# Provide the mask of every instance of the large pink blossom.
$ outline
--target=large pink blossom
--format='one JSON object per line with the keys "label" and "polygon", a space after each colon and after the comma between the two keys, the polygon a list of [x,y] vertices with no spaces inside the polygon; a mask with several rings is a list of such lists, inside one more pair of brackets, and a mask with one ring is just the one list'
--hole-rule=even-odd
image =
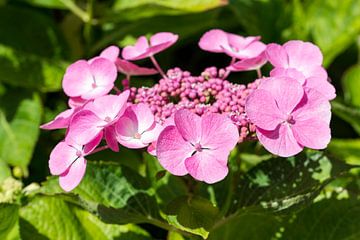
{"label": "large pink blossom", "polygon": [[305,147],[316,149],[322,149],[326,147],[331,138],[329,124],[331,116],[330,105],[327,99],[322,95],[316,91],[308,88],[304,89],[297,80],[286,77],[280,77],[276,78],[271,78],[263,79],[258,89],[253,92],[248,98],[246,104],[246,111],[247,115],[256,126],[256,133],[259,140],[267,150],[274,154],[284,157],[292,156],[298,153]]}
{"label": "large pink blossom", "polygon": [[228,171],[227,163],[229,153],[235,146],[239,137],[239,134],[237,129],[230,119],[223,115],[215,113],[206,114],[201,117],[188,110],[179,110],[174,115],[175,126],[168,126],[162,131],[158,139],[156,154],[162,166],[171,173],[175,175],[184,175],[189,174],[196,179],[208,183],[214,183],[220,181],[227,175]]}
{"label": "large pink blossom", "polygon": [[129,106],[126,110],[122,117],[118,120],[115,126],[116,133],[116,137],[119,143],[124,146],[130,148],[143,148],[148,146],[148,145],[156,140],[162,129],[161,125],[157,124],[155,120],[154,116],[149,107],[146,104],[141,103]]}
{"label": "large pink blossom", "polygon": [[[111,126],[121,117],[124,112],[126,108],[126,103],[129,95],[129,91],[125,91],[119,95],[108,95],[100,97],[89,103],[80,111],[74,115],[71,121],[66,139],[74,139],[78,143],[84,145],[88,143],[104,129]],[[110,137],[112,136],[106,135],[104,135]]]}
{"label": "large pink blossom", "polygon": [[57,144],[50,154],[49,167],[51,175],[58,175],[61,188],[66,191],[70,191],[76,187],[80,182],[85,174],[86,168],[86,161],[85,156],[89,154],[97,147],[100,142],[102,138],[102,132],[100,132],[92,141],[85,145],[78,144],[73,139],[68,139],[67,142],[63,141]]}
{"label": "large pink blossom", "polygon": [[322,94],[329,100],[335,98],[335,89],[329,82],[327,73],[322,66],[323,58],[321,51],[317,46],[309,42],[305,42],[297,40],[287,41],[283,46],[276,44],[268,44],[266,52],[269,61],[275,68],[271,71],[270,76],[274,77],[279,76],[287,76],[297,80],[306,87],[315,89]]}
{"label": "large pink blossom", "polygon": [[125,60],[138,60],[146,58],[154,55],[168,48],[174,44],[178,40],[178,35],[168,32],[160,32],[150,37],[150,41],[149,42],[145,36],[140,36],[134,46],[127,46],[123,49],[122,56]]}
{"label": "large pink blossom", "polygon": [[117,77],[117,70],[115,64],[107,59],[99,57],[95,59],[90,63],[85,60],[80,60],[70,65],[67,69],[62,82],[64,92],[70,97],[80,97],[83,99],[93,99],[97,97],[105,95],[110,92],[113,87],[114,87],[114,83]]}
{"label": "large pink blossom", "polygon": [[235,34],[229,33],[219,29],[214,29],[205,33],[201,38],[199,42],[200,48],[206,51],[220,53],[225,53],[230,56],[239,59],[248,59],[257,57],[266,49],[266,45],[259,41],[261,37],[243,37]]}

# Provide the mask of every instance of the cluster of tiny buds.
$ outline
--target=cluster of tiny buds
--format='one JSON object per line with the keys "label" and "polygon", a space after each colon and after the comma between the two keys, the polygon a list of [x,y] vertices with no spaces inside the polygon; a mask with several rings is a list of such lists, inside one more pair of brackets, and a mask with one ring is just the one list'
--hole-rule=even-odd
{"label": "cluster of tiny buds", "polygon": [[251,124],[245,113],[245,104],[247,96],[258,86],[259,80],[245,85],[232,83],[227,80],[222,78],[225,73],[224,69],[218,69],[215,67],[211,67],[204,70],[200,76],[191,76],[190,72],[181,70],[180,68],[171,69],[167,71],[167,78],[163,78],[156,84],[152,87],[131,88],[130,99],[133,103],[147,103],[155,116],[157,121],[160,123],[180,109],[187,109],[201,116],[202,115],[209,112],[226,114],[238,128],[240,135],[239,142],[251,139],[255,130],[255,126]]}

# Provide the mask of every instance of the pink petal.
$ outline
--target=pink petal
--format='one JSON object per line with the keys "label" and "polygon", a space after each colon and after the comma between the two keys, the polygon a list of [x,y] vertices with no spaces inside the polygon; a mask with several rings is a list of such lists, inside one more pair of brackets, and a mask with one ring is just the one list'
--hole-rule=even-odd
{"label": "pink petal", "polygon": [[175,126],[167,126],[161,133],[158,139],[156,148],[156,154],[158,159],[160,163],[166,170],[175,175],[182,176],[188,173],[185,166],[185,159],[191,156],[194,151],[193,147],[190,143],[185,141]]}
{"label": "pink petal", "polygon": [[132,76],[145,75],[150,75],[157,74],[158,72],[156,69],[150,68],[141,67],[128,61],[120,59],[116,59],[116,64],[118,71],[126,75]]}
{"label": "pink petal", "polygon": [[159,32],[161,33],[154,34],[150,39],[150,45],[151,47],[149,49],[153,55],[166,49],[173,45],[178,39],[178,35],[168,32]]}
{"label": "pink petal", "polygon": [[69,128],[69,130],[66,137],[66,142],[67,142],[71,141],[67,139],[69,139],[81,145],[84,145],[88,143],[96,137],[103,129],[104,121],[103,121],[94,113],[88,110],[82,110],[77,113],[74,116],[71,121]]}
{"label": "pink petal", "polygon": [[49,165],[50,173],[53,175],[59,175],[65,172],[75,159],[79,158],[76,154],[78,150],[74,147],[69,145],[63,141],[62,141],[55,146],[50,155]]}
{"label": "pink petal", "polygon": [[297,80],[300,84],[304,84],[305,82],[306,77],[302,73],[297,70],[293,68],[288,68],[276,67],[270,72],[270,76],[273,77],[288,77]]}
{"label": "pink petal", "polygon": [[67,171],[59,176],[59,183],[61,187],[63,190],[68,192],[74,189],[81,181],[85,173],[86,169],[86,159],[82,158],[78,158],[70,167]]}
{"label": "pink petal", "polygon": [[63,78],[62,84],[65,94],[71,97],[76,97],[81,95],[86,92],[90,91],[92,88],[92,75],[91,73],[89,64],[84,60],[79,60],[72,64],[68,67],[65,74]]}
{"label": "pink petal", "polygon": [[228,67],[229,70],[232,71],[246,71],[260,69],[267,61],[266,56],[264,51],[263,53],[258,56],[259,57],[244,59],[239,61]]}
{"label": "pink petal", "polygon": [[104,87],[109,85],[113,85],[117,77],[117,70],[115,64],[107,59],[103,58],[99,58],[95,60],[90,64],[90,70],[93,76],[96,85]]}
{"label": "pink petal", "polygon": [[203,181],[209,184],[212,184],[220,181],[224,179],[228,173],[227,158],[223,159],[218,159],[216,151],[204,150],[202,152],[198,152],[185,160],[185,165],[187,170],[191,176],[200,181]]}
{"label": "pink petal", "polygon": [[157,141],[152,142],[149,146],[148,145],[147,152],[153,156],[156,156],[156,149]]}
{"label": "pink petal", "polygon": [[129,138],[133,138],[138,131],[138,125],[139,125],[137,117],[134,112],[131,106],[129,107],[128,107],[122,117],[121,116],[115,125],[116,132],[118,136],[128,137]]}
{"label": "pink petal", "polygon": [[141,135],[141,140],[144,144],[148,144],[152,142],[156,141],[161,132],[164,128],[164,127],[159,124],[158,124],[154,122],[152,127],[146,131]]}
{"label": "pink petal", "polygon": [[100,143],[102,139],[103,135],[103,132],[100,132],[95,138],[85,145],[84,146],[83,151],[85,155],[89,155]]}
{"label": "pink petal", "polygon": [[141,140],[142,139],[138,139],[131,137],[117,136],[117,140],[121,145],[131,149],[137,149],[144,148],[148,146],[148,144],[144,144]]}
{"label": "pink petal", "polygon": [[205,33],[201,38],[199,42],[199,47],[203,50],[211,52],[215,52],[219,53],[223,52],[223,48],[226,47],[230,48],[229,47],[227,35],[225,32],[219,29],[214,29]]}
{"label": "pink petal", "polygon": [[107,95],[100,97],[96,98],[93,102],[86,105],[85,109],[89,110],[96,114],[99,118],[110,123],[120,117],[124,112],[126,108],[126,104],[130,93],[129,91],[125,91],[118,95]]}
{"label": "pink petal", "polygon": [[260,84],[259,88],[267,91],[271,93],[276,102],[279,109],[282,113],[287,115],[290,114],[303,97],[304,93],[303,87],[301,86],[299,82],[293,79],[286,77],[276,77],[272,78],[264,79]]}
{"label": "pink petal", "polygon": [[181,135],[185,140],[190,142],[193,144],[199,143],[201,136],[201,117],[200,117],[194,113],[186,109],[181,109],[183,110],[179,110],[175,113],[174,118],[175,124],[178,130]]}
{"label": "pink petal", "polygon": [[142,59],[147,57],[151,54],[148,50],[149,46],[148,41],[145,36],[140,36],[134,46],[127,46],[123,49],[122,56],[124,59],[129,60],[137,60]]}
{"label": "pink petal", "polygon": [[328,100],[321,94],[315,90],[313,89],[306,89],[305,94],[303,98],[293,112],[292,115],[295,121],[302,121],[310,119],[317,118],[329,124],[330,123],[331,115],[331,106]]}
{"label": "pink petal", "polygon": [[114,63],[117,59],[119,55],[120,51],[120,49],[116,46],[112,45],[114,46],[110,46],[105,49],[100,53],[100,57],[105,58]]}
{"label": "pink petal", "polygon": [[234,49],[241,50],[246,48],[251,44],[260,40],[260,38],[259,36],[255,36],[243,37],[239,35],[230,33],[226,33],[227,35],[228,41],[230,46]]}
{"label": "pink petal", "polygon": [[287,53],[284,48],[280,45],[276,44],[268,44],[266,50],[266,54],[269,61],[274,67],[277,67],[288,68],[289,64],[289,61]]}
{"label": "pink petal", "polygon": [[103,96],[107,94],[111,91],[114,86],[114,84],[108,84],[110,85],[99,86],[95,86],[97,87],[93,88],[87,92],[82,94],[81,97],[85,99],[90,100],[94,99],[98,97]]}
{"label": "pink petal", "polygon": [[116,133],[115,126],[109,126],[104,129],[104,131],[105,139],[107,144],[112,151],[117,152],[119,151],[119,147],[118,144],[116,137]]}
{"label": "pink petal", "polygon": [[283,45],[283,47],[287,53],[287,54],[289,58],[289,66],[294,68],[298,68],[302,69],[307,68],[311,68],[314,66],[320,66],[322,65],[323,57],[321,52],[319,48],[315,45],[309,42],[305,42],[298,40],[291,40],[293,41],[289,41]]}
{"label": "pink petal", "polygon": [[327,100],[331,100],[335,98],[336,96],[336,91],[333,85],[326,79],[327,80],[316,78],[318,77],[311,77],[307,79],[304,85],[305,87],[314,89],[315,90],[322,94]]}
{"label": "pink petal", "polygon": [[244,48],[235,50],[233,49],[230,50],[225,48],[224,51],[227,54],[232,57],[234,57],[240,59],[248,59],[257,57],[266,49],[266,45],[263,43],[259,41],[257,41],[250,44]]}
{"label": "pink petal", "polygon": [[203,148],[217,149],[222,151],[226,151],[230,152],[234,148],[237,143],[239,139],[239,132],[237,128],[227,116],[216,113],[211,113],[202,116],[201,121],[201,138],[200,143]]}
{"label": "pink petal", "polygon": [[321,120],[317,118],[309,119],[302,121],[296,121],[292,128],[293,133],[296,140],[302,145],[309,148],[316,149],[322,149],[326,148],[331,139],[331,131],[328,123]]}
{"label": "pink petal", "polygon": [[143,103],[139,103],[131,106],[132,109],[135,114],[138,121],[138,133],[142,133],[149,129],[154,123],[155,119],[153,114],[151,110],[148,105]]}
{"label": "pink petal", "polygon": [[56,116],[55,119],[47,123],[40,126],[41,129],[51,130],[56,129],[67,128],[69,124],[70,120],[73,115],[75,111],[75,109],[67,109]]}
{"label": "pink petal", "polygon": [[[277,106],[274,98],[270,92],[260,89],[258,89],[248,96],[245,106],[245,111],[251,122],[257,126],[264,129],[269,130],[273,130],[287,117],[281,113]],[[271,79],[267,79],[266,81],[271,81]]]}
{"label": "pink petal", "polygon": [[69,97],[68,104],[70,108],[76,108],[84,106],[85,104],[89,102],[89,100],[86,100],[80,97],[71,97],[70,99]]}
{"label": "pink petal", "polygon": [[258,128],[256,129],[256,133],[259,140],[262,145],[270,152],[276,155],[283,157],[288,157],[293,156],[302,151],[303,147],[297,142],[289,125],[287,124],[282,124],[274,130],[269,131]]}

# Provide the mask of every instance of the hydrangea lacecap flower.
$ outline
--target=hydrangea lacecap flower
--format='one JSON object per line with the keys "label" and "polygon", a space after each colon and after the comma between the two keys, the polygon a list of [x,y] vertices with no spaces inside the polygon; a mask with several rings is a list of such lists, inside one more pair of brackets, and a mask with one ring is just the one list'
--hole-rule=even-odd
{"label": "hydrangea lacecap flower", "polygon": [[[66,191],[70,191],[79,184],[85,172],[86,166],[85,156],[98,151],[109,148],[114,151],[119,151],[119,144],[131,149],[146,148],[149,153],[157,157],[161,165],[172,174],[180,176],[188,174],[197,180],[211,184],[222,180],[228,173],[227,161],[230,151],[239,143],[250,140],[257,140],[271,153],[284,157],[296,155],[305,147],[316,149],[324,149],[332,138],[329,126],[331,115],[329,100],[335,98],[335,90],[328,80],[328,76],[322,65],[322,55],[318,47],[311,43],[299,41],[290,41],[281,46],[273,43],[268,45],[261,42],[259,37],[244,37],[216,29],[204,33],[199,42],[200,48],[207,51],[226,54],[231,57],[231,63],[223,68],[208,67],[198,77],[177,67],[164,72],[153,56],[173,45],[179,39],[176,34],[164,32],[155,34],[148,40],[143,36],[139,38],[134,45],[125,47],[120,58],[120,49],[116,46],[111,46],[105,49],[97,56],[89,60],[80,60],[69,66],[63,79],[63,90],[69,97],[69,109],[61,113],[52,121],[41,126],[44,129],[67,128],[65,140],[59,143],[52,151],[49,162],[51,174],[59,176],[61,187]],[[148,75],[160,73],[162,77],[153,87],[131,87],[130,79],[131,75]],[[259,78],[247,84],[233,83],[226,78],[233,71],[248,71],[256,70]],[[155,68],[144,68],[129,61],[150,58]],[[267,77],[262,77],[261,68],[268,60],[274,67]],[[119,72],[125,76],[122,92],[114,85]]]}

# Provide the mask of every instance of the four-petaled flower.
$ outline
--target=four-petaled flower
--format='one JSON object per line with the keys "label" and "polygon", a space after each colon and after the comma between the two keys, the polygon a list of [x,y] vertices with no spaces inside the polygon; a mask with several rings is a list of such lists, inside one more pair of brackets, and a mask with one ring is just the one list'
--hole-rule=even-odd
{"label": "four-petaled flower", "polygon": [[287,77],[279,77],[277,78],[271,78],[263,79],[258,89],[253,92],[248,98],[246,104],[246,112],[251,121],[256,125],[256,133],[259,140],[267,150],[274,154],[284,157],[292,156],[298,153],[305,147],[316,149],[322,149],[326,147],[331,138],[329,123],[331,117],[330,104],[324,96],[312,89],[306,88],[305,91],[298,81]]}
{"label": "four-petaled flower", "polygon": [[229,154],[236,144],[239,138],[239,134],[236,126],[231,122],[229,118],[223,115],[215,113],[206,114],[201,117],[187,110],[180,110],[175,113],[174,120],[176,126],[168,126],[162,131],[158,139],[156,153],[160,163],[166,170],[175,175],[184,175],[189,174],[196,179],[208,183],[214,183],[220,181],[227,175],[228,171],[227,163]]}

